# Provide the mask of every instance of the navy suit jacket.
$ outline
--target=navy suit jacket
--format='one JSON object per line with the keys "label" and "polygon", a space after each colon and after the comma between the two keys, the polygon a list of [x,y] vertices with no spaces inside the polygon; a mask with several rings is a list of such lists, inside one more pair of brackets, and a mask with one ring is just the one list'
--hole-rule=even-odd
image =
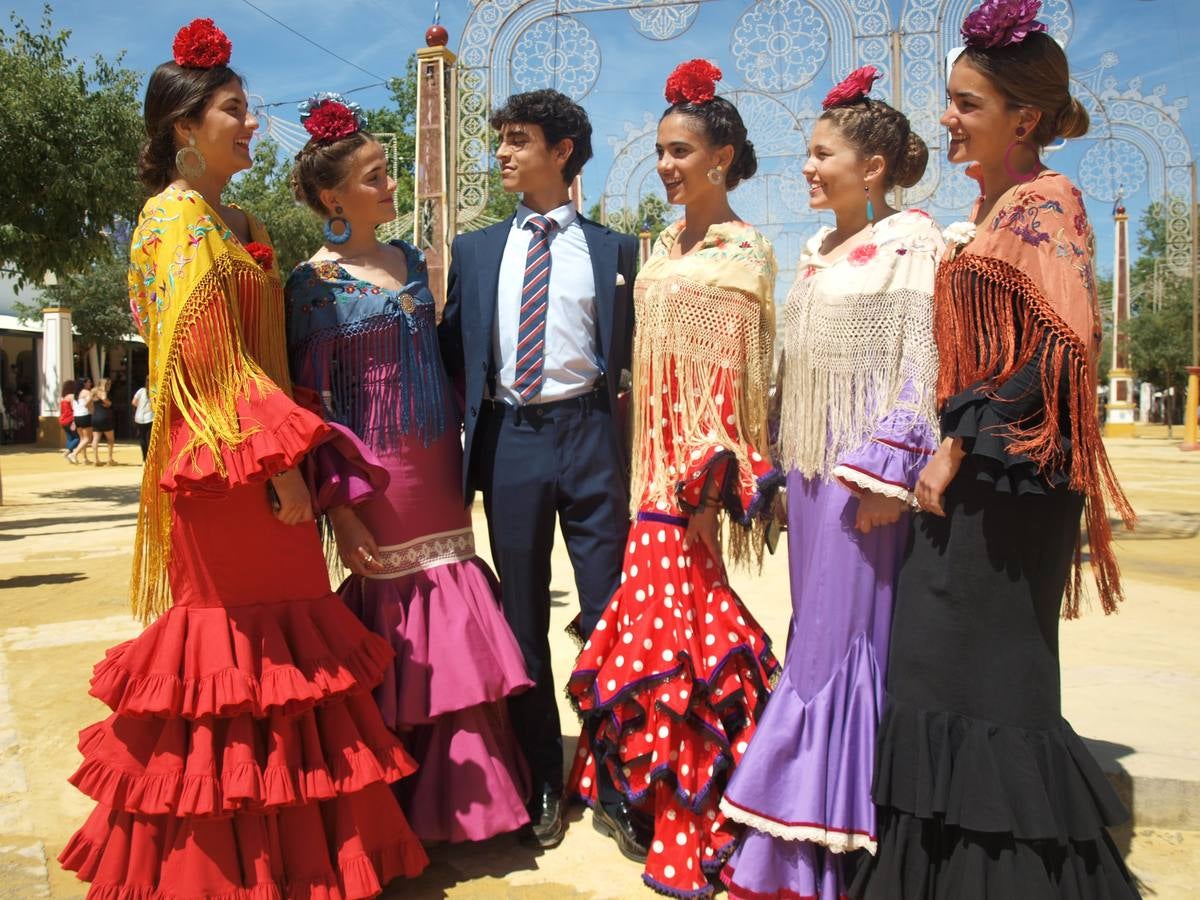
{"label": "navy suit jacket", "polygon": [[[501,261],[512,224],[512,217],[484,229],[459,235],[452,243],[447,295],[439,335],[443,361],[449,374],[464,390],[464,442],[463,493],[466,504],[472,503],[476,486],[474,453],[476,429],[483,406],[489,372],[498,367],[493,359],[493,335]],[[618,233],[580,216],[593,269],[596,295],[597,346],[606,376],[609,407],[615,418],[621,371],[630,368],[633,324],[633,291],[638,255],[637,238]],[[617,467],[628,479],[628,461],[625,457],[625,441],[619,438],[616,452],[622,456]],[[618,272],[625,282],[617,286]]]}

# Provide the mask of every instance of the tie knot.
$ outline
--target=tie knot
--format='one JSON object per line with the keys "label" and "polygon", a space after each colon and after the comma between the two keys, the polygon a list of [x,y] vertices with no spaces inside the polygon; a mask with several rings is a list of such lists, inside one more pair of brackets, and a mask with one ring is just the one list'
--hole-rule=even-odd
{"label": "tie knot", "polygon": [[545,216],[535,214],[529,217],[526,221],[524,227],[528,228],[544,236],[550,232],[555,224],[553,220]]}

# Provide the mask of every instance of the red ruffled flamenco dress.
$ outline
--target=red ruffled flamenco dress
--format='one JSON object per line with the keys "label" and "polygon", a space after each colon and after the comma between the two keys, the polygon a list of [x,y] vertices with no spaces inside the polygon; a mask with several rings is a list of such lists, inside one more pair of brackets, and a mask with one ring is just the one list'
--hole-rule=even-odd
{"label": "red ruffled flamenco dress", "polygon": [[[706,495],[717,499],[731,520],[724,553],[735,560],[749,556],[782,475],[754,447],[765,438],[765,382],[771,352],[763,301],[752,293],[721,288],[731,272],[705,264],[694,273],[679,271],[693,262],[669,260],[661,238],[659,250],[638,276],[634,385],[635,416],[633,492],[640,499],[629,535],[620,587],[583,647],[568,685],[569,696],[588,725],[581,740],[566,791],[592,805],[597,801],[596,766],[605,765],[613,784],[635,805],[654,818],[654,832],[642,880],[655,891],[680,898],[707,897],[714,891],[710,881],[734,847],[718,807],[724,786],[751,739],[779,666],[766,634],[731,587],[724,567],[703,544],[685,543],[688,516]],[[697,287],[693,278],[712,271],[716,284]],[[739,242],[758,234],[738,223]]]}
{"label": "red ruffled flamenco dress", "polygon": [[[392,651],[385,639],[367,631],[332,592],[315,525],[285,525],[274,517],[265,481],[269,475],[297,465],[318,443],[348,439],[293,402],[262,369],[286,372],[285,360],[259,369],[253,343],[270,338],[267,315],[283,317],[278,279],[264,280],[237,245],[213,265],[226,273],[225,295],[242,286],[240,307],[219,295],[188,299],[200,309],[180,323],[160,386],[135,562],[135,597],[146,577],[137,565],[145,553],[164,555],[172,603],[139,637],[112,648],[95,667],[90,691],[114,712],[79,735],[83,762],[70,781],[99,804],[60,854],[60,863],[91,884],[88,900],[337,900],[375,896],[391,878],[419,874],[429,862],[388,786],[416,768],[381,718],[370,693],[392,664]],[[194,443],[194,428],[216,431],[219,439]],[[169,554],[154,546],[162,533],[169,533]],[[231,308],[241,310],[240,329],[232,326]],[[213,379],[214,362],[225,364],[222,378]],[[222,408],[233,423],[214,424]]]}

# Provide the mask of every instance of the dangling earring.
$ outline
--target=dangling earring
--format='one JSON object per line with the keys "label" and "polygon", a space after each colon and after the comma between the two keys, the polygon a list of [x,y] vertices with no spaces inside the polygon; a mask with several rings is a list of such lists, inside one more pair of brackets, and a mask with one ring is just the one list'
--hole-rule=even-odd
{"label": "dangling earring", "polygon": [[869,186],[864,185],[864,191],[866,195],[866,212],[868,223],[873,225],[875,220],[873,204],[870,194],[870,190]]}
{"label": "dangling earring", "polygon": [[[342,244],[349,240],[351,233],[351,228],[350,224],[346,218],[342,217],[343,209],[339,206],[335,206],[335,215],[327,219],[324,224],[324,235],[327,242],[336,245]],[[333,229],[334,223],[341,223],[343,230],[339,236]]]}
{"label": "dangling earring", "polygon": [[1010,164],[1010,156],[1014,149],[1023,145],[1022,140],[1026,133],[1026,129],[1020,125],[1016,130],[1016,138],[1007,148],[1003,160],[1004,168],[1011,179],[1017,183],[1025,183],[1031,181],[1042,169],[1040,161],[1035,158],[1035,163],[1033,168],[1027,172],[1016,172]]}
{"label": "dangling earring", "polygon": [[720,164],[709,169],[707,173],[707,177],[711,184],[715,185],[719,185],[723,183],[725,179],[723,168]]}
{"label": "dangling earring", "polygon": [[175,155],[175,169],[183,178],[194,179],[202,175],[206,169],[206,161],[203,155],[196,146],[195,136],[189,136],[188,146],[180,148]]}

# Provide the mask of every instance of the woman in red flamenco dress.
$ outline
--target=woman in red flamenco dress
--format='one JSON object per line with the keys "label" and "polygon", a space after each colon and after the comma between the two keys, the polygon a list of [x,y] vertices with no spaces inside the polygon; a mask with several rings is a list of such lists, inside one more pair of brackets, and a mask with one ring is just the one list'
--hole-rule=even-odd
{"label": "woman in red flamenco dress", "polygon": [[633,513],[621,585],[578,658],[568,689],[593,738],[581,742],[567,789],[593,806],[597,829],[606,825],[596,807],[597,777],[608,780],[654,822],[643,880],[654,890],[676,897],[708,897],[714,889],[709,881],[733,847],[718,806],[724,785],[748,744],[778,668],[766,635],[729,586],[717,533],[719,510],[731,519],[726,550],[737,561],[761,549],[763,520],[782,477],[766,458],[766,402],[772,355],[774,255],[768,239],[730,210],[727,192],[756,170],[754,152],[735,106],[712,93],[719,71],[700,60],[680,66],[668,82],[669,107],[658,129],[659,170],[670,203],[685,205],[685,219],[667,228],[639,273],[635,290]]}
{"label": "woman in red flamenco dress", "polygon": [[288,377],[281,285],[263,225],[238,208],[220,205],[220,194],[232,174],[251,165],[248,146],[257,122],[249,112],[240,78],[228,66],[229,42],[210,20],[196,20],[176,37],[174,62],[163,63],[150,78],[145,106],[148,141],[141,160],[142,178],[157,194],[147,201],[131,242],[130,290],[135,317],[149,348],[155,420],[143,482],[132,586],[134,610],[145,620],[158,617],[139,637],[111,649],[95,668],[90,691],[113,709],[112,716],[80,733],[84,761],[70,780],[98,805],[58,858],[90,884],[89,900],[269,900],[365,898],[377,895],[392,877],[417,875],[428,862],[388,787],[416,768],[381,719],[369,692],[392,663],[385,640],[366,631],[331,591],[301,466],[307,454],[341,452],[359,465],[364,481],[379,477],[359,449],[293,400]]}

